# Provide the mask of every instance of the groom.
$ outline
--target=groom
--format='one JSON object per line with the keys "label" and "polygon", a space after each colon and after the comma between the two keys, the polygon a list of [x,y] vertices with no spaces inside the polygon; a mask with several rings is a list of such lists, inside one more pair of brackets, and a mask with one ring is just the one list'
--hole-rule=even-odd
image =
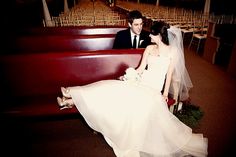
{"label": "groom", "polygon": [[140,48],[146,48],[151,42],[149,35],[150,33],[147,31],[143,30],[143,17],[141,13],[137,10],[132,10],[134,11],[129,12],[128,17],[128,23],[129,27],[128,29],[117,32],[113,46],[113,49],[122,49],[135,48],[133,49]]}

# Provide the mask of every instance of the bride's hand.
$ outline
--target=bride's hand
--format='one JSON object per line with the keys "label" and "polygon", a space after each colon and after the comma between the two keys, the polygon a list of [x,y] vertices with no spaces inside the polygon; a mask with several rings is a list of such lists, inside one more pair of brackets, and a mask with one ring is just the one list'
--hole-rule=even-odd
{"label": "bride's hand", "polygon": [[142,70],[138,69],[137,70],[136,68],[137,74],[141,76],[143,72]]}
{"label": "bride's hand", "polygon": [[118,80],[124,81],[125,80],[124,76],[120,76],[119,78],[118,76]]}

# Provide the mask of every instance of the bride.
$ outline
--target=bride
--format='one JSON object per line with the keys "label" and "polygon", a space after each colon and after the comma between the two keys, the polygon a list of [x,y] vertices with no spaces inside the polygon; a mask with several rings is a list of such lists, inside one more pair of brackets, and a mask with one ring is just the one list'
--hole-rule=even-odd
{"label": "bride", "polygon": [[[122,80],[104,80],[96,82],[83,86],[61,88],[63,98],[57,97],[58,103],[62,109],[66,108],[70,108],[75,105],[90,127],[103,135],[107,143],[112,147],[114,152],[117,157],[173,157],[189,155],[199,157],[203,157],[207,156],[207,149],[208,145],[207,138],[204,138],[202,134],[194,134],[189,127],[184,124],[169,111],[167,104],[169,93],[173,94],[173,84],[178,83],[178,92],[181,99],[188,98],[188,91],[192,84],[185,67],[181,33],[179,29],[174,27],[170,27],[163,21],[155,22],[151,29],[150,38],[154,44],[147,47],[144,52],[140,65],[137,69],[132,68],[128,68]],[[149,67],[145,70],[146,65]]]}

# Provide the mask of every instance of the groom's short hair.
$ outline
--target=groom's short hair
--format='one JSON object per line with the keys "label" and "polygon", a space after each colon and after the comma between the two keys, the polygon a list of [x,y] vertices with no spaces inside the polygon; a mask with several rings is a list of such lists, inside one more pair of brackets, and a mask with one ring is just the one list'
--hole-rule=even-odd
{"label": "groom's short hair", "polygon": [[131,25],[133,23],[134,19],[141,19],[139,18],[143,19],[142,13],[141,12],[137,10],[132,10],[134,11],[130,11],[128,14],[128,21]]}

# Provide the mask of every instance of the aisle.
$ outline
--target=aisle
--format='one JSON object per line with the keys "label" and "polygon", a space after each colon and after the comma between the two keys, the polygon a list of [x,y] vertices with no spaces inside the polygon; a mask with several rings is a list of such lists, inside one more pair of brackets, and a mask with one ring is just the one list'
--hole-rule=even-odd
{"label": "aisle", "polygon": [[236,130],[236,120],[234,112],[236,109],[235,100],[234,100],[236,89],[236,79],[228,75],[223,69],[209,63],[193,51],[188,51],[186,48],[185,54],[187,67],[194,86],[190,94],[191,99],[194,104],[201,106],[205,114],[201,122],[201,125],[199,129],[196,129],[197,132],[202,132],[208,138],[209,142],[209,157],[216,157],[227,156],[226,154],[233,150],[232,146],[236,138],[235,134]]}

